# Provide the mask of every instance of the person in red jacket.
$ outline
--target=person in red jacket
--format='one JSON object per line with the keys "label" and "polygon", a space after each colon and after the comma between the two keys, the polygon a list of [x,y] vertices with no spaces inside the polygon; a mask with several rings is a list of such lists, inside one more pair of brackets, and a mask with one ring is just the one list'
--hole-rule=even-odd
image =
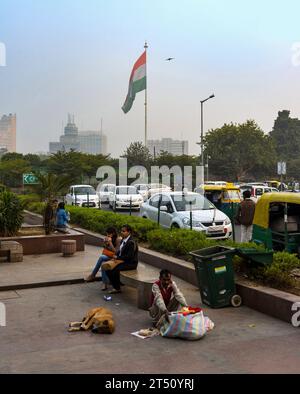
{"label": "person in red jacket", "polygon": [[167,316],[169,312],[176,311],[187,305],[185,298],[179,289],[176,284],[172,279],[170,271],[166,270],[161,270],[159,280],[154,283],[152,287],[152,291],[151,304],[149,311],[150,315],[153,320],[153,324],[155,327],[163,315]]}

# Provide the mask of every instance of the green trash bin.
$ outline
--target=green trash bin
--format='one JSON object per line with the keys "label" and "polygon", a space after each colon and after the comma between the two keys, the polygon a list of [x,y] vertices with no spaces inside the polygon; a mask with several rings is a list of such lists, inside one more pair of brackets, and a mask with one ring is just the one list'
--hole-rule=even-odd
{"label": "green trash bin", "polygon": [[272,264],[273,262],[273,251],[269,250],[260,250],[253,248],[238,248],[237,251],[237,255],[241,257],[246,260],[247,264],[251,267],[257,267],[262,266],[266,267]]}
{"label": "green trash bin", "polygon": [[201,297],[203,303],[213,308],[219,308],[231,305],[236,307],[240,306],[242,301],[240,296],[236,294],[236,289],[234,277],[234,273],[232,259],[236,252],[235,248],[220,246],[215,246],[190,252],[195,266]]}
{"label": "green trash bin", "polygon": [[272,264],[273,260],[273,251],[265,250],[260,250],[253,248],[238,248],[237,251],[237,255],[245,259],[247,263],[251,266],[255,267],[260,266],[264,266],[266,267]]}

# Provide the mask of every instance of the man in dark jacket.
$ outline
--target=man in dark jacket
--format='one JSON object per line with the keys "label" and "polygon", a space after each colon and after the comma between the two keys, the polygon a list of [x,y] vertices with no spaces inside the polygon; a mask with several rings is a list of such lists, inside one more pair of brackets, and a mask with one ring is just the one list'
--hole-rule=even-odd
{"label": "man in dark jacket", "polygon": [[255,203],[251,198],[251,194],[249,190],[245,190],[243,194],[244,201],[241,202],[238,208],[236,219],[237,223],[241,225],[241,242],[250,242],[251,238],[252,238],[253,222],[255,210]]}
{"label": "man in dark jacket", "polygon": [[114,259],[120,262],[113,270],[107,270],[106,272],[112,286],[113,286],[113,290],[110,291],[110,294],[116,294],[121,292],[120,285],[121,287],[120,276],[120,271],[133,270],[137,268],[138,262],[138,247],[137,242],[133,239],[132,234],[132,228],[128,225],[124,225],[121,230],[122,241],[118,252]]}

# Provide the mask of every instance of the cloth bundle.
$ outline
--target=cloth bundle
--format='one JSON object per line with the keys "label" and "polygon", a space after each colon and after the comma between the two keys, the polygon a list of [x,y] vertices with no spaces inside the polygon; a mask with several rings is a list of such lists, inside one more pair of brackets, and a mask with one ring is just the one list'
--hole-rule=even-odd
{"label": "cloth bundle", "polygon": [[187,309],[186,311],[180,311],[175,313],[171,313],[168,317],[169,322],[165,318],[160,328],[160,333],[163,337],[180,338],[190,340],[197,340],[202,338],[206,333],[214,328],[214,323],[207,317],[205,317],[202,311],[198,312],[191,311],[190,314]]}

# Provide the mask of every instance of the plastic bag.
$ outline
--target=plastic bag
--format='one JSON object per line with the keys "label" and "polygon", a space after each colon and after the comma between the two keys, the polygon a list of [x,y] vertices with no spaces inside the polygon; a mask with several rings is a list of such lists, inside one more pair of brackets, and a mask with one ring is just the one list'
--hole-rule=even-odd
{"label": "plastic bag", "polygon": [[185,315],[181,313],[171,313],[168,317],[169,322],[165,319],[161,326],[160,331],[161,335],[165,337],[180,338],[190,340],[197,340],[202,338],[206,333],[214,328],[214,324],[209,318],[204,316],[202,311],[198,313]]}

